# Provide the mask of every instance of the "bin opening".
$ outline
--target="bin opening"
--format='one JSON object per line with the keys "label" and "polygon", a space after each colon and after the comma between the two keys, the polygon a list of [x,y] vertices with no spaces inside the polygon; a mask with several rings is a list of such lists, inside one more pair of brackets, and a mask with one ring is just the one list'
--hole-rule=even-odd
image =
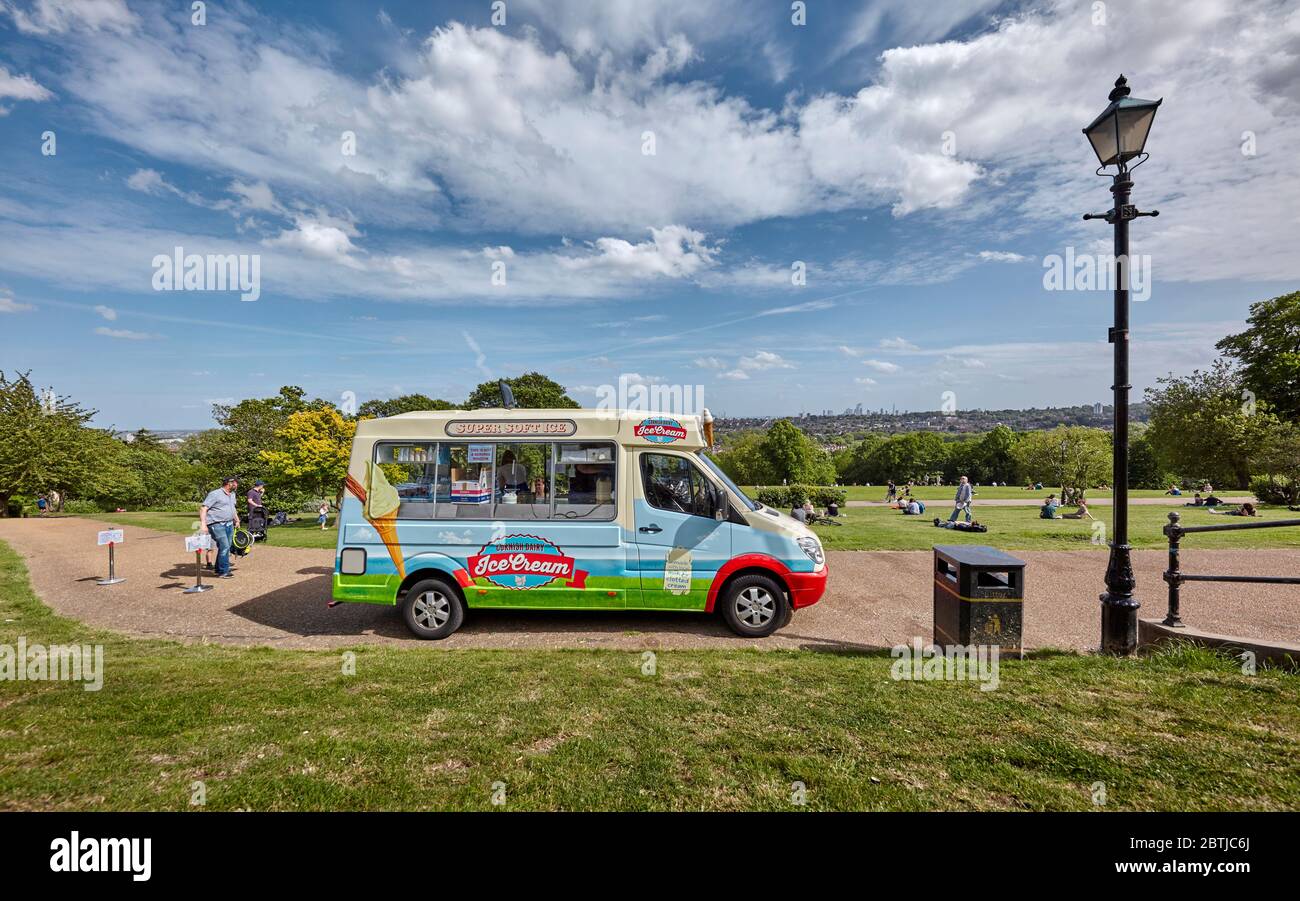
{"label": "bin opening", "polygon": [[1010,587],[1010,576],[1007,574],[985,571],[981,571],[976,574],[977,578],[976,584],[980,587],[1002,588],[1006,588]]}
{"label": "bin opening", "polygon": [[955,583],[957,581],[956,568],[941,558],[936,558],[936,571],[938,575],[946,576],[950,580]]}

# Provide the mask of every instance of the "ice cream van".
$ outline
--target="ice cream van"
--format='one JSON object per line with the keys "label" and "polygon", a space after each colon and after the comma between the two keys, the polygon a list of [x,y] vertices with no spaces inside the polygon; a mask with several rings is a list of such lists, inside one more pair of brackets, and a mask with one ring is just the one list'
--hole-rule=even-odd
{"label": "ice cream van", "polygon": [[717,613],[741,637],[764,637],[787,624],[795,610],[818,602],[826,588],[827,568],[819,537],[792,517],[751,500],[702,451],[712,442],[710,417],[602,410],[504,408],[418,412],[358,422],[340,515],[333,590],[334,601],[398,605],[410,630],[419,637],[439,640],[457,631],[468,611],[490,608],[528,610],[653,610]]}

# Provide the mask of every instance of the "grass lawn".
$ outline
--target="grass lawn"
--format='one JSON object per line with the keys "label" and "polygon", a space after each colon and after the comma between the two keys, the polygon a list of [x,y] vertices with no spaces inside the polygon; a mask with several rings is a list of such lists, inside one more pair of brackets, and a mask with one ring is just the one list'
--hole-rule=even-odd
{"label": "grass lawn", "polygon": [[[321,531],[313,514],[302,514],[299,522],[268,528],[268,543],[275,546],[335,549],[337,542],[336,516],[331,514],[328,528]],[[129,525],[191,535],[197,522],[197,513],[157,512],[140,512],[85,514],[80,517],[115,525]]]}
{"label": "grass lawn", "polygon": [[[980,507],[977,501],[974,511],[975,519],[989,527],[988,533],[979,534],[937,529],[932,525],[935,517],[945,520],[952,513],[951,501],[928,504],[926,513],[916,518],[888,508],[845,508],[841,513],[842,526],[814,525],[826,548],[841,550],[927,550],[935,544],[988,544],[1007,549],[1078,550],[1108,550],[1104,540],[1094,544],[1093,522],[1085,520],[1040,520],[1037,507]],[[1168,513],[1175,509],[1181,512],[1184,526],[1249,522],[1244,518],[1210,514],[1204,509],[1129,505],[1129,537],[1134,548],[1167,548],[1167,540],[1161,530],[1168,521]],[[1300,527],[1199,534],[1185,539],[1184,548],[1300,548]],[[1282,508],[1260,508],[1260,519],[1300,519],[1300,515]],[[1093,516],[1109,530],[1112,507],[1093,507]]]}
{"label": "grass lawn", "polygon": [[[1023,486],[989,487],[976,487],[976,499],[1008,499],[1040,504],[1047,494],[1054,492],[1059,499],[1062,493],[1061,488],[1046,486],[1042,490],[1026,491]],[[956,485],[943,486],[915,486],[912,490],[913,495],[927,502],[934,500],[951,501],[955,495]],[[887,490],[885,486],[843,486],[848,500],[883,501]],[[1131,489],[1129,495],[1135,498],[1164,497],[1164,490],[1141,490]],[[1090,500],[1104,498],[1109,499],[1112,495],[1111,490],[1089,489],[1086,495]],[[1217,492],[1222,496],[1248,496],[1249,491],[1228,491]],[[757,488],[749,486],[744,489],[751,497],[756,497]],[[1183,499],[1190,500],[1193,493],[1187,492]],[[903,486],[899,486],[900,493]]]}
{"label": "grass lawn", "polygon": [[[947,497],[942,502],[928,503],[926,516],[910,518],[888,508],[845,508],[841,514],[842,526],[814,526],[827,548],[839,550],[928,550],[935,544],[991,544],[1005,549],[1106,550],[1105,542],[1093,544],[1092,523],[1085,520],[1039,520],[1037,507],[980,507],[977,500],[974,515],[991,530],[981,535],[933,528],[933,517],[947,518],[953,508]],[[1203,509],[1130,505],[1130,541],[1135,548],[1164,548],[1168,543],[1161,531],[1171,510],[1181,511],[1183,525],[1234,523],[1248,520],[1210,514]],[[1300,528],[1200,534],[1188,540],[1188,546],[1196,548],[1300,548]],[[334,549],[338,535],[333,526],[322,532],[313,520],[269,529],[271,545]],[[117,525],[130,525],[188,534],[196,518],[188,513],[140,512],[116,514],[97,514],[90,518]],[[1300,515],[1281,508],[1261,508],[1261,519],[1300,519]],[[1094,516],[1109,529],[1111,507],[1094,507]]]}
{"label": "grass lawn", "polygon": [[493,784],[504,784],[505,809],[791,809],[792,783],[804,782],[808,809],[1092,809],[1091,785],[1105,783],[1108,809],[1296,809],[1300,804],[1300,676],[1267,671],[1245,677],[1233,661],[1190,649],[1134,661],[1049,653],[1001,664],[1000,687],[983,693],[973,682],[893,682],[888,655],[793,651],[659,652],[656,676],[641,675],[641,654],[613,651],[496,651],[357,648],[354,675],[342,674],[342,653],[194,646],[121,638],[54,615],[32,595],[20,558],[0,543],[0,643],[103,643],[106,681],[98,693],[68,682],[0,682],[0,809],[189,809],[195,782],[203,782],[207,809],[492,809]]}

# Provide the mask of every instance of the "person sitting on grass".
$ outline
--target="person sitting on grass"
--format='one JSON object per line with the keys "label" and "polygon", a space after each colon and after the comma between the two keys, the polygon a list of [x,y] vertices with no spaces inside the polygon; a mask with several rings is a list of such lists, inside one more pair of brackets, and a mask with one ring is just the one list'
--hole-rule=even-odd
{"label": "person sitting on grass", "polygon": [[1045,502],[1040,508],[1040,518],[1045,519],[1056,519],[1056,513],[1058,506],[1055,494],[1049,494]]}
{"label": "person sitting on grass", "polygon": [[1204,498],[1203,503],[1204,506],[1211,507],[1221,505],[1225,503],[1211,492]]}
{"label": "person sitting on grass", "polygon": [[1181,496],[1181,491],[1177,485],[1171,485],[1165,493],[1166,495],[1173,496]]}
{"label": "person sitting on grass", "polygon": [[1239,516],[1247,516],[1254,517],[1258,515],[1256,508],[1253,504],[1247,502],[1234,509],[1221,511],[1212,508],[1208,512],[1212,514]]}
{"label": "person sitting on grass", "polygon": [[1080,500],[1077,508],[1075,512],[1061,515],[1061,519],[1075,519],[1080,520],[1085,519],[1092,520],[1095,518],[1089,513],[1086,501]]}
{"label": "person sitting on grass", "polygon": [[1204,502],[1200,492],[1196,492],[1192,501],[1186,502],[1183,506],[1203,506]]}
{"label": "person sitting on grass", "polygon": [[925,511],[925,505],[916,498],[912,498],[908,504],[902,509],[903,515],[922,515]]}

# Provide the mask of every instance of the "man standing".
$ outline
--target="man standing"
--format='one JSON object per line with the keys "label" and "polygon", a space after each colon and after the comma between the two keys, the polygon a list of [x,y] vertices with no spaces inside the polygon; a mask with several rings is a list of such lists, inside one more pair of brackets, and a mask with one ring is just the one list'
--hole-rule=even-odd
{"label": "man standing", "polygon": [[955,506],[949,518],[948,522],[955,522],[959,514],[964,511],[966,523],[970,523],[973,519],[971,510],[973,490],[966,475],[960,477],[955,496]]}
{"label": "man standing", "polygon": [[264,484],[263,480],[256,480],[253,487],[247,494],[247,501],[250,518],[255,508],[264,508],[263,500]]}
{"label": "man standing", "polygon": [[232,476],[223,479],[221,487],[210,492],[205,498],[200,507],[200,525],[209,532],[217,546],[216,575],[221,578],[232,578],[229,555],[233,537],[233,533],[239,522],[236,504],[237,479]]}

